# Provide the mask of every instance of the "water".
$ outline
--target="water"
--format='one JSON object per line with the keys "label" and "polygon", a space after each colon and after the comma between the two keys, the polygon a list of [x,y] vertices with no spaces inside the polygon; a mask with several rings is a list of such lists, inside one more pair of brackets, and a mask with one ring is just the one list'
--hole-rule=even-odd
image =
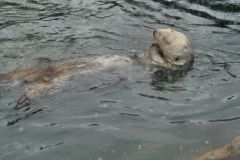
{"label": "water", "polygon": [[152,30],[156,28],[169,27],[176,29],[188,35],[192,42],[195,54],[195,62],[192,70],[184,77],[173,83],[161,82],[153,86],[148,83],[124,80],[116,81],[106,86],[100,86],[92,90],[83,91],[79,88],[67,90],[48,96],[42,96],[32,102],[31,109],[27,111],[18,111],[12,110],[17,100],[22,93],[22,89],[0,91],[0,159],[7,160],[50,159],[67,160],[110,160],[114,159],[123,160],[161,160],[172,159],[181,160],[192,159],[211,149],[227,143],[240,133],[240,99],[239,95],[240,59],[240,2],[236,0],[151,0],[147,1],[139,0],[124,0],[120,1],[100,0],[26,0],[22,1],[2,0],[0,4],[0,74],[9,71],[35,57],[47,57],[55,59],[65,57],[86,56],[110,54],[125,54],[130,55],[145,52],[152,41]]}

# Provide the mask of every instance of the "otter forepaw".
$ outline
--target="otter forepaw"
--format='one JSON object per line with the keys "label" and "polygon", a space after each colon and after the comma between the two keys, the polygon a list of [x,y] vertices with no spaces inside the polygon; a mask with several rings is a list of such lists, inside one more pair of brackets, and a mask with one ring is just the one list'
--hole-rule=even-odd
{"label": "otter forepaw", "polygon": [[23,108],[25,106],[29,105],[30,104],[30,100],[28,96],[25,94],[24,95],[23,94],[17,102],[16,106],[13,108],[17,110]]}

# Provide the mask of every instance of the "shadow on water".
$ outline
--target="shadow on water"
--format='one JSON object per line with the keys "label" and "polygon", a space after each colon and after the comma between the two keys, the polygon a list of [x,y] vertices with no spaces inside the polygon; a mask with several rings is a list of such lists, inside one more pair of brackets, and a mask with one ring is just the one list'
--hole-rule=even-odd
{"label": "shadow on water", "polygon": [[[240,3],[236,0],[155,0],[148,1],[140,0],[125,0],[121,1],[107,0],[60,0],[45,0],[41,1],[31,0],[19,1],[1,0],[0,7],[0,75],[13,69],[31,59],[37,57],[46,57],[56,59],[65,57],[86,56],[92,56],[108,54],[126,54],[130,56],[140,53],[145,52],[152,42],[152,29],[169,27],[176,29],[184,33],[191,39],[195,55],[193,68],[188,73],[182,72],[158,71],[152,78],[144,77],[144,73],[136,73],[128,79],[121,77],[117,74],[112,76],[100,75],[96,81],[88,77],[75,83],[69,82],[69,87],[53,94],[48,93],[33,101],[29,108],[17,111],[11,110],[24,89],[11,84],[7,85],[0,84],[0,131],[1,135],[0,144],[0,159],[60,159],[83,159],[87,160],[118,159],[157,160],[176,159],[180,160],[193,159],[207,151],[228,143],[240,133],[240,106],[239,84],[240,72],[239,68],[240,62],[239,44],[240,36]],[[231,159],[239,159],[238,156]]]}

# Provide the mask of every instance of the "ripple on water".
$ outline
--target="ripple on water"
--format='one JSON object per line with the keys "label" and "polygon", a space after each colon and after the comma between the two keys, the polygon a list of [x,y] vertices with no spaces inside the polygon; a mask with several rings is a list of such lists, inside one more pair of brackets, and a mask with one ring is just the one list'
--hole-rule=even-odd
{"label": "ripple on water", "polygon": [[[240,32],[240,4],[238,0],[152,0],[148,1],[140,0],[124,0],[120,1],[104,0],[44,0],[40,1],[32,0],[19,1],[9,0],[1,0],[0,5],[0,74],[9,71],[35,57],[47,57],[55,59],[61,57],[91,56],[109,54],[125,54],[129,55],[145,52],[152,42],[152,30],[161,27],[168,27],[176,29],[188,35],[192,42],[195,54],[195,60],[193,68],[187,75],[173,82],[152,82],[147,78],[136,73],[131,80],[118,80],[104,74],[104,79],[99,79],[95,81],[88,77],[75,83],[55,94],[48,94],[33,101],[29,109],[16,111],[12,109],[15,103],[22,93],[23,87],[0,85],[0,131],[1,135],[0,144],[0,159],[80,159],[127,159],[147,160],[163,159],[174,159],[183,160],[200,155],[209,149],[226,144],[234,137],[240,134],[239,118],[240,108],[239,90],[240,64],[239,42]],[[109,85],[97,87],[102,82],[109,79],[114,82]],[[141,77],[135,81],[134,77]]]}

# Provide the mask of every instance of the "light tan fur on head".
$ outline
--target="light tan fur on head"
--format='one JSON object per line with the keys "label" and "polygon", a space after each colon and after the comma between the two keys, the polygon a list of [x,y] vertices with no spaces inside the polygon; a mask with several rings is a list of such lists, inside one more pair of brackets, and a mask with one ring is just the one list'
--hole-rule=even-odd
{"label": "light tan fur on head", "polygon": [[155,66],[159,66],[169,68],[180,67],[178,66],[192,65],[193,59],[193,52],[190,41],[188,39],[184,34],[179,32],[172,29],[157,29],[153,31],[153,34],[155,41],[151,47],[148,53],[148,56],[150,60]]}

